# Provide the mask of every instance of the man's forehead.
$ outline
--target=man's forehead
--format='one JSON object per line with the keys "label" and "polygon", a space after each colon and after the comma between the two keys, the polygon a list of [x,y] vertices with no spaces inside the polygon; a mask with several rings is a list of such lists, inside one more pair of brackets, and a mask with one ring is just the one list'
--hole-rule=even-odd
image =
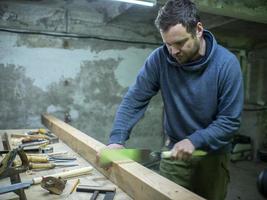
{"label": "man's forehead", "polygon": [[187,33],[187,30],[185,26],[184,26],[180,23],[170,26],[167,30],[164,30],[160,29],[160,33],[165,34],[171,31],[176,30],[174,31],[179,31]]}
{"label": "man's forehead", "polygon": [[172,43],[182,41],[188,39],[191,35],[192,34],[188,33],[184,27],[182,29],[181,26],[175,26],[171,27],[168,31],[162,32],[162,31],[160,32],[163,40],[163,42]]}

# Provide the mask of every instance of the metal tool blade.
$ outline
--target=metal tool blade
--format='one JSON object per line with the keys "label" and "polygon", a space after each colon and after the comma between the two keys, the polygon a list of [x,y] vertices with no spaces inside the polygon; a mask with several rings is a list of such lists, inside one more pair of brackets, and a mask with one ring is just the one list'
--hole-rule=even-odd
{"label": "metal tool blade", "polygon": [[[106,148],[108,149],[103,149],[100,153],[99,163],[101,167],[108,167],[113,163],[111,162],[115,161],[133,160],[140,163],[144,165],[160,160],[162,158],[170,158],[171,156],[171,151],[155,152],[150,151],[152,150],[146,149],[110,149]],[[208,153],[207,152],[199,150],[195,150],[192,155],[193,156],[204,156]]]}
{"label": "metal tool blade", "polygon": [[67,166],[65,167],[70,166],[78,166],[78,164],[76,163],[68,163],[62,162],[64,163],[52,163],[56,166]]}
{"label": "metal tool blade", "polygon": [[99,163],[101,167],[107,167],[111,165],[113,161],[118,161],[133,160],[140,163],[146,162],[149,159],[151,159],[151,155],[150,157],[151,150],[145,149],[102,149],[104,150],[100,151]]}
{"label": "metal tool blade", "polygon": [[74,160],[59,160],[53,159],[49,159],[49,161],[51,161],[53,163],[68,163]]}
{"label": "metal tool blade", "polygon": [[73,161],[78,159],[74,157],[62,156],[49,156],[49,160],[61,160],[66,161],[64,160],[69,161]]}
{"label": "metal tool blade", "polygon": [[25,182],[13,184],[1,187],[0,190],[0,194],[2,194],[14,191],[16,190],[30,187],[33,183],[30,181],[29,182]]}
{"label": "metal tool blade", "polygon": [[20,148],[23,148],[37,146],[44,145],[49,143],[49,141],[45,140],[44,141],[34,142],[33,142],[22,144],[19,145]]}

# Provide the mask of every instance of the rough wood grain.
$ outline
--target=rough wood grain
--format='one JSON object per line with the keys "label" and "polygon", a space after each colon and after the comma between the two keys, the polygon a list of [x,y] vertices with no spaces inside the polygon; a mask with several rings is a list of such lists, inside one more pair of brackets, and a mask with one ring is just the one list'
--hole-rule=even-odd
{"label": "rough wood grain", "polygon": [[174,183],[152,171],[133,161],[121,162],[114,162],[112,166],[109,170],[104,170],[97,165],[96,160],[96,155],[99,150],[106,147],[105,145],[94,139],[84,133],[60,120],[51,115],[43,114],[42,117],[42,123],[48,128],[52,131],[62,140],[68,145],[75,151],[92,164],[96,169],[102,173],[121,188],[129,195],[134,199],[151,200],[163,200],[167,199],[182,200],[195,200],[204,199],[182,187]]}

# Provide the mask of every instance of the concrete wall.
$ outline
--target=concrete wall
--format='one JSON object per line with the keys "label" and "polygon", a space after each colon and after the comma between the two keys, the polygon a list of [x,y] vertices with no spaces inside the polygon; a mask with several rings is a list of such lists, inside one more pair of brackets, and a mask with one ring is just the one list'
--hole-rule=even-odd
{"label": "concrete wall", "polygon": [[266,76],[267,74],[267,61],[266,56],[267,52],[267,48],[258,48],[260,49],[251,50],[249,53],[243,69],[244,74],[245,88],[245,97],[246,103],[243,114],[242,121],[242,125],[240,131],[243,135],[246,135],[251,137],[253,141],[254,159],[257,159],[257,153],[258,149],[267,148],[267,86],[266,88],[267,82]]}
{"label": "concrete wall", "polygon": [[[138,29],[139,23],[131,27],[120,22],[121,29],[114,25],[108,25],[120,31],[111,33],[109,38],[105,37],[108,33],[103,30],[104,34],[99,35],[101,28],[106,29],[101,17],[103,13],[99,13],[95,19],[91,17],[89,23],[87,19],[91,12],[79,12],[74,9],[70,22],[76,22],[80,20],[75,26],[69,23],[68,28],[73,33],[87,35],[89,38],[61,37],[45,35],[39,31],[62,31],[66,28],[63,12],[58,8],[43,6],[31,5],[29,10],[29,5],[17,4],[13,2],[0,4],[0,27],[36,32],[38,34],[28,34],[0,31],[0,129],[33,128],[40,128],[40,115],[44,112],[50,113],[63,120],[66,114],[71,116],[70,124],[79,129],[105,143],[107,142],[116,110],[129,85],[133,83],[140,68],[151,51],[158,46],[140,42],[136,44],[122,41],[133,39],[140,41],[146,41],[146,31],[154,32],[155,38],[160,36],[152,25],[145,30],[136,31],[132,28]],[[153,149],[159,148],[161,141],[161,126],[162,106],[161,99],[158,95],[152,101],[145,116],[133,131],[133,139],[129,141],[129,146],[143,147],[148,146]],[[96,28],[91,24],[92,20],[96,20],[100,27]],[[101,35],[102,39],[92,38],[91,36]],[[150,137],[159,138],[151,142]],[[116,37],[121,41],[111,41]],[[120,32],[127,30],[125,35]]]}
{"label": "concrete wall", "polygon": [[[50,1],[18,1],[14,0],[6,1],[2,0],[0,4],[0,129],[27,128],[40,128],[40,113],[48,112],[63,120],[66,114],[71,116],[70,124],[105,143],[107,142],[116,110],[122,97],[133,82],[146,57],[161,41],[160,36],[152,23],[158,8],[151,8],[116,6],[104,6],[106,1],[100,4],[88,4],[95,1],[78,0],[74,1],[62,1],[58,0]],[[244,75],[246,90],[246,103],[266,105],[267,95],[266,86],[266,50],[257,51],[236,51],[240,58]],[[161,133],[162,102],[160,96],[156,96],[152,101],[145,116],[133,131],[129,146],[144,147],[155,149],[160,147],[162,139]],[[250,110],[243,113],[243,122],[240,130],[240,134],[249,135],[254,141],[255,151],[263,145],[266,132],[266,116],[265,111],[254,111]],[[221,33],[226,37],[226,33],[232,33],[228,31]],[[236,34],[230,39],[236,41]],[[224,41],[223,37],[218,40]],[[250,52],[250,56],[246,55]]]}

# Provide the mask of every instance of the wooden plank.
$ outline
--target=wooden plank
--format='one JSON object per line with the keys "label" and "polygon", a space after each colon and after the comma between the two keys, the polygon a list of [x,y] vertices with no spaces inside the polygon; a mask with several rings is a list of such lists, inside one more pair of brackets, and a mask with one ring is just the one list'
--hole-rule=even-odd
{"label": "wooden plank", "polygon": [[95,168],[107,177],[121,188],[130,196],[134,199],[151,200],[151,199],[156,200],[174,199],[177,200],[195,200],[204,199],[199,196],[186,189],[163,177],[152,171],[133,161],[121,162],[115,162],[112,167],[108,170],[104,170],[97,165],[96,160],[96,155],[99,150],[105,147],[105,145],[96,140],[75,128],[58,119],[51,115],[47,114],[42,114],[42,123],[53,132],[62,140],[85,159],[91,163]]}
{"label": "wooden plank", "polygon": [[4,149],[3,140],[1,134],[0,135],[0,151],[3,151]]}
{"label": "wooden plank", "polygon": [[6,150],[11,150],[12,149],[11,146],[12,146],[11,141],[11,136],[5,132],[4,135],[6,147]]}

